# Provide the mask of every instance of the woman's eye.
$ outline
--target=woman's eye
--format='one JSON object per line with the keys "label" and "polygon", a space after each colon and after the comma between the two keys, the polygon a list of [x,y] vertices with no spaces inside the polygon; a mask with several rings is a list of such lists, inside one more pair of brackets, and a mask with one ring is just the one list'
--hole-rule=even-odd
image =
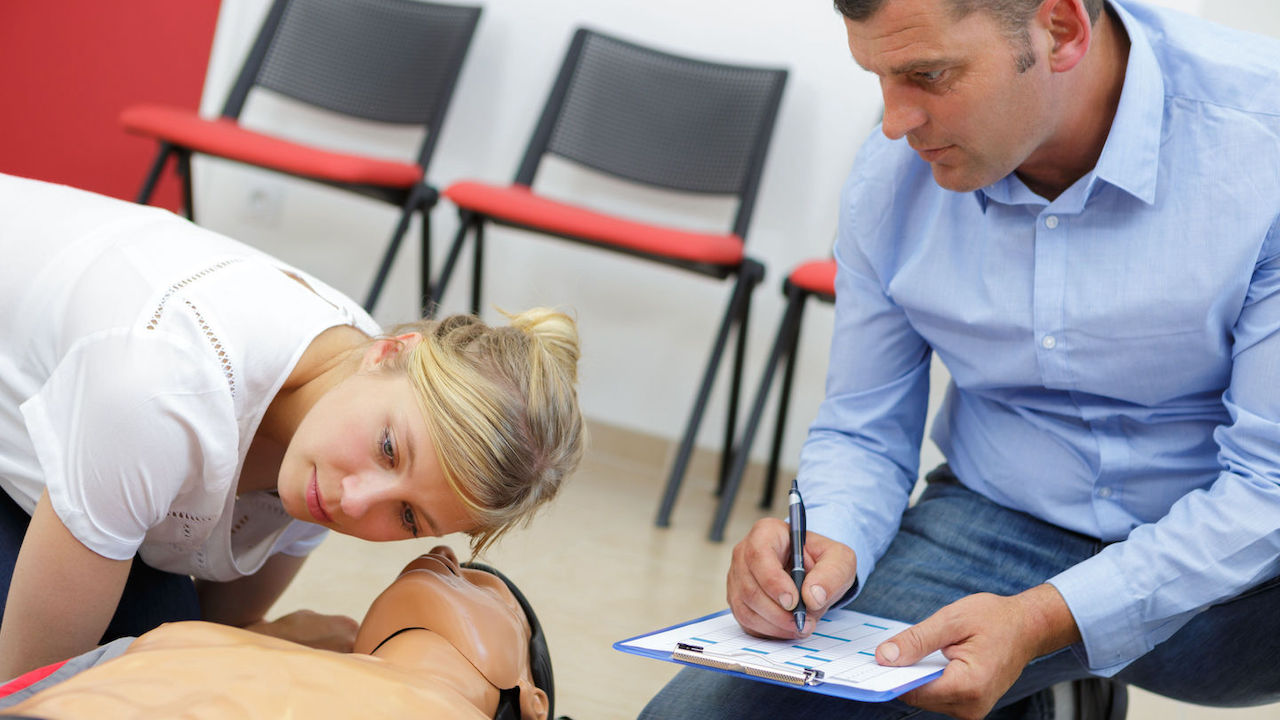
{"label": "woman's eye", "polygon": [[405,503],[402,507],[402,523],[405,529],[415,538],[419,535],[417,520],[413,508],[409,504]]}
{"label": "woman's eye", "polygon": [[384,429],[380,444],[380,449],[382,454],[389,464],[394,465],[396,456],[394,442],[389,429]]}

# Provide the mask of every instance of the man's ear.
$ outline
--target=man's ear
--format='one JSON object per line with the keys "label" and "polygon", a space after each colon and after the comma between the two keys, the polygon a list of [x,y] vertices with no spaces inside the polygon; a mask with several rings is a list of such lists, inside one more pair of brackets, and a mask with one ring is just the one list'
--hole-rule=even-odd
{"label": "man's ear", "polygon": [[521,680],[518,685],[520,689],[519,697],[522,720],[547,720],[548,710],[547,694],[527,680]]}
{"label": "man's ear", "polygon": [[361,362],[361,369],[366,371],[378,369],[384,366],[387,362],[396,358],[402,353],[410,351],[422,340],[421,333],[413,332],[390,338],[381,338],[372,342],[366,350]]}
{"label": "man's ear", "polygon": [[1045,0],[1036,15],[1034,22],[1036,27],[1047,31],[1050,39],[1049,56],[1049,67],[1054,72],[1066,72],[1077,66],[1085,57],[1092,43],[1092,26],[1083,0]]}

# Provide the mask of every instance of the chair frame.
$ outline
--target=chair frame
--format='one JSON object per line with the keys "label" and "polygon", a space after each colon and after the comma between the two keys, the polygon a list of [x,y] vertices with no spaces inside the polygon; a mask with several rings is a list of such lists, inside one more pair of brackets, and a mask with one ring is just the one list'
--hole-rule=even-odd
{"label": "chair frame", "polygon": [[[479,6],[450,5],[455,8],[472,11],[469,25],[455,54],[449,60],[450,73],[436,106],[424,126],[426,133],[414,160],[423,170],[423,177],[409,189],[337,182],[268,168],[263,169],[350,191],[398,206],[401,211],[387,248],[380,261],[363,306],[368,313],[374,310],[414,212],[421,213],[421,233],[420,302],[422,314],[426,316],[431,295],[431,254],[430,211],[439,200],[439,191],[426,182],[426,174],[466,56],[469,50],[482,10]],[[262,24],[220,112],[220,117],[238,121],[251,91],[258,83],[258,77],[286,11],[294,0],[274,0]],[[160,146],[135,201],[143,205],[149,201],[170,157],[175,157],[176,171],[182,185],[184,213],[188,220],[195,221],[190,158],[198,152],[160,140]]]}
{"label": "chair frame", "polygon": [[[719,474],[719,488],[723,488],[730,469],[738,409],[752,291],[764,278],[764,264],[746,255],[738,266],[701,263],[628,249],[532,227],[460,208],[458,229],[432,292],[431,307],[437,308],[469,234],[474,237],[470,303],[473,314],[480,311],[486,223],[530,231],[657,262],[721,280],[737,275],[728,307],[722,319],[663,494],[655,524],[663,528],[670,524],[670,516],[693,450],[694,442],[730,332],[737,328],[736,343],[723,450]],[[517,185],[531,188],[544,155],[546,155],[589,36],[596,35],[645,52],[689,62],[740,69],[745,65],[698,61],[581,27],[574,34],[513,181]],[[738,205],[730,231],[745,242],[788,73],[780,68],[771,93],[742,184],[737,194]]]}
{"label": "chair frame", "polygon": [[783,376],[768,466],[765,473],[765,482],[759,505],[760,509],[768,509],[772,506],[779,466],[782,443],[790,401],[790,395],[793,383],[796,357],[805,306],[811,296],[829,303],[834,302],[834,296],[796,285],[789,276],[783,283],[783,293],[787,300],[783,317],[779,325],[772,348],[762,372],[760,384],[743,429],[743,433],[732,453],[733,462],[727,474],[708,537],[716,543],[723,540],[728,518],[740,486],[778,367],[782,364]]}

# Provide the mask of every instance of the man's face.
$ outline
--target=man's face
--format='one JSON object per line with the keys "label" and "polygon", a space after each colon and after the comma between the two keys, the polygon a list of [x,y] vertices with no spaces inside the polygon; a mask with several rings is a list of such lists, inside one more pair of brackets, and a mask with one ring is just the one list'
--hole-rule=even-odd
{"label": "man's face", "polygon": [[883,132],[891,139],[904,138],[931,167],[937,184],[952,191],[972,191],[995,182],[1024,164],[1049,137],[1051,113],[1048,92],[1050,73],[1043,60],[1018,73],[1018,59],[1030,50],[1035,58],[1041,42],[1033,32],[1030,47],[1010,37],[993,17],[981,9],[954,21],[948,0],[890,0],[873,17],[859,23],[845,18],[850,50],[857,64],[879,76],[885,106]]}

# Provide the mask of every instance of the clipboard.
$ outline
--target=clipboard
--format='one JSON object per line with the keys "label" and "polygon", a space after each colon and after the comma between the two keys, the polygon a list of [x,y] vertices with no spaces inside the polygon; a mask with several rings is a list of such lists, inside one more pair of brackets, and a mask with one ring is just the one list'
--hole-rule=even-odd
{"label": "clipboard", "polygon": [[828,610],[810,637],[797,640],[773,640],[754,637],[743,632],[727,609],[682,623],[617,642],[612,646],[621,652],[707,669],[771,684],[864,702],[885,702],[940,676],[948,661],[937,651],[911,666],[892,668],[878,665],[874,659],[875,646],[910,626],[905,623],[847,610]]}

